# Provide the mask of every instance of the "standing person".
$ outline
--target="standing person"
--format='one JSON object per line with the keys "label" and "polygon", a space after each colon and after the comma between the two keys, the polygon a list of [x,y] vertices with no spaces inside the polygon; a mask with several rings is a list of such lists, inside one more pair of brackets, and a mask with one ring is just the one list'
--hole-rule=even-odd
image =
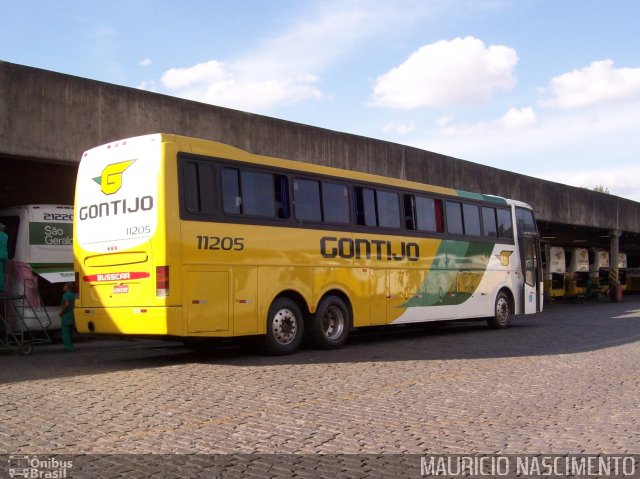
{"label": "standing person", "polygon": [[61,309],[59,315],[61,319],[61,334],[65,350],[65,351],[70,352],[74,351],[71,335],[74,327],[75,327],[74,313],[75,293],[74,295],[75,287],[74,283],[64,283]]}
{"label": "standing person", "polygon": [[4,224],[0,223],[0,293],[4,293],[6,288],[5,287],[5,269],[6,263],[8,259],[8,236],[5,231],[6,227]]}

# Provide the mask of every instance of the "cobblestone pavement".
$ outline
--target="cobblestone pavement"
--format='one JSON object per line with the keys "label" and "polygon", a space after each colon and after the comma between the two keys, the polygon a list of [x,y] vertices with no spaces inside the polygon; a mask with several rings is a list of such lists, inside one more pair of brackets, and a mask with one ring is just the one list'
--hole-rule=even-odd
{"label": "cobblestone pavement", "polygon": [[[629,296],[620,304],[597,302],[550,305],[541,315],[515,318],[510,329],[491,331],[482,323],[460,323],[438,328],[355,333],[345,348],[334,352],[305,349],[289,357],[264,357],[247,345],[221,345],[214,352],[196,355],[175,342],[106,339],[78,341],[75,353],[65,353],[61,344],[36,346],[31,356],[0,353],[0,454],[235,454],[235,462],[256,454],[328,455],[327,462],[336,465],[336,454],[359,454],[335,470],[330,477],[364,477],[363,458],[389,454],[556,453],[640,454],[640,374],[640,296]],[[258,468],[257,477],[273,477],[279,474],[268,461]]]}

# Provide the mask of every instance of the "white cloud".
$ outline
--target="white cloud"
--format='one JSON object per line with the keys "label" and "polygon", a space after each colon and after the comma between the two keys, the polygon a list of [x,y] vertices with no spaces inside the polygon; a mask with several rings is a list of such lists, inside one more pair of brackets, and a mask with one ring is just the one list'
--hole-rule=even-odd
{"label": "white cloud", "polygon": [[262,40],[248,55],[227,61],[216,59],[185,68],[173,68],[165,72],[161,81],[169,94],[198,101],[253,111],[266,111],[277,106],[307,100],[320,100],[330,97],[321,91],[321,73],[332,63],[345,56],[354,46],[379,32],[401,23],[398,18],[407,14],[400,14],[394,2],[362,2],[327,1],[316,4],[318,8],[277,36]]}
{"label": "white cloud", "polygon": [[537,176],[544,179],[574,186],[592,189],[598,186],[604,186],[608,188],[611,194],[635,200],[640,202],[640,165],[632,164],[628,165],[612,166],[597,168],[591,168],[591,167],[578,169],[574,168],[560,169],[541,171]]}
{"label": "white cloud", "polygon": [[170,90],[178,92],[180,96],[203,102],[243,109],[266,109],[278,104],[285,104],[308,99],[322,99],[322,93],[315,85],[319,80],[312,75],[303,75],[296,77],[284,77],[272,76],[261,79],[259,75],[245,74],[243,64],[234,64],[228,65],[218,61],[209,61],[189,68],[177,69],[171,69],[164,73],[161,79],[163,85]]}
{"label": "white cloud", "polygon": [[452,123],[453,121],[453,117],[449,116],[443,116],[445,117],[441,117],[436,120],[436,125],[439,127],[444,127]]}
{"label": "white cloud", "polygon": [[613,61],[609,59],[602,61],[594,61],[587,67],[557,76],[550,81],[550,88],[553,95],[553,99],[541,101],[540,105],[546,107],[555,107],[563,109],[579,108],[596,104],[636,100],[640,99],[640,68],[613,68]]}
{"label": "white cloud", "polygon": [[383,132],[388,133],[392,132],[403,135],[409,133],[413,132],[415,130],[415,126],[414,122],[404,123],[389,122],[383,126]]}
{"label": "white cloud", "polygon": [[515,50],[509,47],[498,45],[487,46],[480,40],[473,37],[467,37],[446,41],[441,41],[421,47],[399,66],[391,70],[377,79],[374,87],[372,104],[376,106],[405,109],[486,103],[496,90],[510,90],[515,86],[516,82],[513,72],[518,60]]}
{"label": "white cloud", "polygon": [[637,133],[637,126],[640,122],[640,111],[635,104],[613,105],[587,111],[550,111],[536,112],[533,108],[511,109],[500,117],[490,121],[471,124],[457,123],[449,119],[440,123],[438,127],[407,143],[420,148],[511,171],[572,185],[590,188],[600,185],[608,186],[612,194],[640,201],[640,164],[637,160],[640,149],[640,137]]}
{"label": "white cloud", "polygon": [[145,67],[149,66],[152,64],[152,60],[148,58],[145,58],[139,62],[139,65]]}
{"label": "white cloud", "polygon": [[442,138],[458,138],[465,141],[486,141],[491,138],[496,139],[505,138],[508,136],[530,134],[539,124],[538,116],[532,108],[528,107],[522,109],[512,108],[499,118],[492,121],[473,124],[464,124],[466,123],[455,124],[450,117],[446,117],[439,119],[436,123],[438,127],[436,135]]}
{"label": "white cloud", "polygon": [[136,88],[143,90],[145,90],[155,92],[156,90],[156,84],[155,80],[152,80],[148,81],[143,81],[136,85]]}
{"label": "white cloud", "polygon": [[511,108],[506,114],[497,121],[497,125],[501,125],[507,131],[522,131],[529,128],[534,127],[538,124],[538,119],[537,115],[533,109],[529,107],[521,109]]}
{"label": "white cloud", "polygon": [[223,83],[231,80],[232,76],[227,70],[222,62],[214,61],[198,64],[192,67],[186,68],[173,68],[164,73],[161,80],[164,86],[172,90],[178,90],[188,88],[192,88],[200,84]]}

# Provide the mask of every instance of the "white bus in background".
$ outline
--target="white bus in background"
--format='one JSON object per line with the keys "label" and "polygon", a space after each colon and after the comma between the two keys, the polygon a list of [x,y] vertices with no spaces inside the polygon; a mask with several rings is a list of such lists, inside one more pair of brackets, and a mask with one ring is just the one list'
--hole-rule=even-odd
{"label": "white bus in background", "polygon": [[627,258],[626,283],[626,291],[636,292],[640,292],[640,256],[636,255],[629,255]]}
{"label": "white bus in background", "polygon": [[561,298],[565,296],[565,279],[566,272],[565,253],[564,248],[547,244],[544,247],[545,264],[544,271],[544,290],[550,299]]}
{"label": "white bus in background", "polygon": [[621,285],[623,290],[627,290],[627,255],[624,253],[619,253],[618,260],[619,258],[618,265],[618,272],[619,284]]}
{"label": "white bus in background", "polygon": [[609,252],[605,250],[596,250],[589,253],[589,273],[591,278],[593,291],[595,293],[606,293],[609,287]]}
{"label": "white bus in background", "polygon": [[[8,260],[6,266],[6,295],[17,297],[24,296],[31,308],[20,308],[26,325],[30,330],[47,329],[60,329],[59,312],[62,294],[62,283],[74,281],[73,260],[73,207],[66,205],[39,205],[12,206],[0,209],[0,223],[5,224],[8,237]],[[8,315],[15,314],[15,308],[8,307]]]}
{"label": "white bus in background", "polygon": [[589,267],[589,254],[587,248],[574,248],[569,250],[566,260],[568,263],[567,288],[567,296],[582,296],[586,295],[590,272]]}

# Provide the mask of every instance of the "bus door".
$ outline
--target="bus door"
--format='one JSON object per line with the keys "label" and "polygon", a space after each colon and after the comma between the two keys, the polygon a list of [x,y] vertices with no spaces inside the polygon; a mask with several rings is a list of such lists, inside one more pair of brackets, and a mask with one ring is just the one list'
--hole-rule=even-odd
{"label": "bus door", "polygon": [[185,295],[187,315],[187,333],[192,334],[218,332],[224,332],[229,330],[229,299],[230,295],[229,286],[229,271],[211,271],[204,268],[193,267],[185,271]]}
{"label": "bus door", "polygon": [[540,239],[536,236],[524,235],[521,239],[524,281],[523,288],[523,310],[525,314],[529,314],[542,311],[543,280],[540,247]]}

